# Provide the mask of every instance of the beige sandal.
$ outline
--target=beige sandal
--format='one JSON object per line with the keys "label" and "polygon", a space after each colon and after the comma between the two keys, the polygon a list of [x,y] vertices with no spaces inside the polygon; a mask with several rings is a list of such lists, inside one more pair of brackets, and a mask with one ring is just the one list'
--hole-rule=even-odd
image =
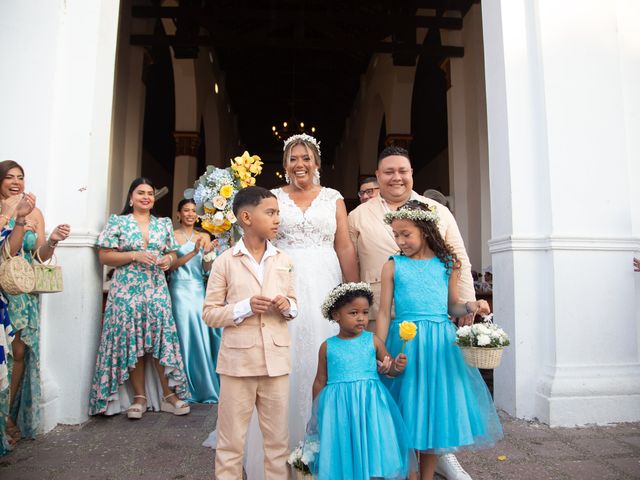
{"label": "beige sandal", "polygon": [[161,405],[161,411],[171,413],[175,415],[184,415],[190,413],[190,407],[188,403],[182,400],[178,399],[174,405],[166,399],[172,396],[176,396],[175,392],[162,398]]}
{"label": "beige sandal", "polygon": [[21,432],[16,424],[9,415],[6,420],[6,431],[8,442],[11,447],[16,446],[17,442],[21,440]]}
{"label": "beige sandal", "polygon": [[144,399],[144,403],[139,403],[134,401],[131,405],[127,410],[127,417],[130,419],[140,419],[146,411],[146,404],[147,398],[143,395],[134,395],[133,399],[140,398]]}

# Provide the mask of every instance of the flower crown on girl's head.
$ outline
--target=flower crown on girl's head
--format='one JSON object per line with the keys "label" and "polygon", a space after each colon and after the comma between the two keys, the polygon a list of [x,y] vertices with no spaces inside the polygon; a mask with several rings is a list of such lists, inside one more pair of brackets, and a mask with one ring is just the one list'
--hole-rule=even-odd
{"label": "flower crown on girl's head", "polygon": [[[437,224],[439,221],[439,216],[437,213],[435,206],[430,206],[420,203],[427,209],[413,208],[410,204],[406,204],[396,210],[397,211],[387,212],[384,216],[385,223],[390,224],[395,220],[400,219],[415,221],[432,221]],[[419,203],[415,200],[414,204]]]}
{"label": "flower crown on girl's head", "polygon": [[287,151],[286,150],[290,143],[295,143],[301,141],[310,143],[314,145],[317,151],[319,156],[321,157],[320,144],[314,137],[304,133],[302,134],[297,134],[290,137],[285,140],[284,143],[283,151]]}
{"label": "flower crown on girl's head", "polygon": [[362,292],[368,297],[373,297],[373,292],[369,284],[365,282],[354,283],[356,282],[351,282],[349,283],[343,283],[334,288],[327,296],[321,306],[321,310],[323,317],[331,320],[331,313],[335,306],[339,301],[342,298],[347,294],[353,292]]}

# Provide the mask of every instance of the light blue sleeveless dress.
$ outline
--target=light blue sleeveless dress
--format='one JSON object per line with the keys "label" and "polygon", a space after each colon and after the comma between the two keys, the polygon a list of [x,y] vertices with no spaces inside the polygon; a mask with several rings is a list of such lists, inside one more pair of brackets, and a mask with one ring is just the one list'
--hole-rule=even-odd
{"label": "light blue sleeveless dress", "polygon": [[314,414],[308,428],[309,434],[305,443],[305,454],[314,457],[309,463],[310,470],[318,479],[335,480],[367,480],[371,478],[392,479],[405,479],[410,470],[415,470],[415,456],[410,449],[408,434],[395,402],[378,377],[376,358],[372,332],[364,331],[360,336],[350,339],[332,337],[327,340],[327,358],[328,382],[314,403]]}
{"label": "light blue sleeveless dress", "polygon": [[456,338],[455,327],[448,317],[448,288],[449,274],[444,264],[436,257],[425,260],[416,260],[402,256],[394,256],[394,292],[395,318],[391,324],[386,342],[389,353],[395,357],[401,350],[403,342],[399,335],[399,324],[404,320],[417,323],[417,333],[415,338],[407,343],[404,351],[408,358],[407,368],[401,375],[386,383],[397,403],[409,431],[412,447],[418,451],[440,454],[453,452],[464,448],[469,449],[490,448],[503,437],[502,428],[490,394],[478,370],[466,365],[459,347],[455,343]]}
{"label": "light blue sleeveless dress", "polygon": [[[202,320],[202,312],[205,295],[206,276],[202,266],[203,258],[203,253],[201,249],[192,259],[171,273],[169,281],[169,289],[172,301],[172,307],[189,388],[189,401],[199,403],[218,403],[220,385],[218,376],[216,372],[216,362],[221,340],[221,330],[208,327]],[[189,239],[185,244],[181,245],[177,251],[178,258],[192,251],[195,243]]]}

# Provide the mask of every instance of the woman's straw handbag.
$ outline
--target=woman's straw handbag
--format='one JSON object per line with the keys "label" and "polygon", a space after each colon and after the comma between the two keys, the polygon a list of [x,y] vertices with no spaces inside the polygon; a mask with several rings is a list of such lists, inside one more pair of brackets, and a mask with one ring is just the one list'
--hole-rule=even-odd
{"label": "woman's straw handbag", "polygon": [[46,263],[41,260],[38,248],[35,253],[35,257],[38,263],[33,263],[33,268],[35,276],[35,285],[32,293],[55,293],[63,291],[63,283],[62,268],[56,265],[57,262],[54,254]]}
{"label": "woman's straw handbag", "polygon": [[0,263],[0,288],[5,292],[9,294],[14,295],[32,292],[35,285],[35,275],[34,270],[30,263],[21,255],[11,256],[10,251],[9,242],[7,238],[2,249],[2,263]]}
{"label": "woman's straw handbag", "polygon": [[482,369],[494,369],[498,367],[501,361],[504,347],[489,348],[483,347],[476,347],[460,346],[465,360],[469,366]]}

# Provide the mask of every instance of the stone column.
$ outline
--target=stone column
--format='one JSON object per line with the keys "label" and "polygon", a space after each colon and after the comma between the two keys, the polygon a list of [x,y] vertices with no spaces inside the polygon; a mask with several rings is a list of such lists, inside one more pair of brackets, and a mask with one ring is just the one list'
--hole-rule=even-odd
{"label": "stone column", "polygon": [[640,420],[639,309],[634,297],[639,279],[632,273],[631,256],[640,249],[639,141],[640,109],[638,48],[640,37],[631,20],[640,14],[637,1],[605,2],[593,0],[565,2],[514,0],[487,0],[482,2],[489,142],[492,224],[491,252],[493,257],[495,318],[512,335],[512,344],[496,374],[495,398],[498,406],[519,417],[536,418],[555,426]]}
{"label": "stone column", "polygon": [[195,179],[204,172],[197,172],[197,153],[200,140],[199,132],[174,132],[174,136],[176,143],[176,154],[174,170],[172,218],[175,218],[175,213],[178,204],[183,197],[183,193],[186,188],[192,187]]}
{"label": "stone column", "polygon": [[57,260],[63,269],[65,287],[62,293],[42,296],[41,325],[41,349],[43,430],[49,430],[59,423],[76,424],[87,420],[88,394],[95,363],[102,313],[102,269],[98,264],[94,246],[97,234],[104,222],[107,209],[112,98],[119,8],[118,2],[94,0],[51,2],[44,0],[6,4],[0,8],[0,42],[13,47],[2,51],[1,62],[7,74],[0,81],[0,102],[4,106],[0,122],[0,158],[14,158],[25,167],[27,190],[33,191],[44,214],[48,231],[58,223],[69,223],[72,227],[72,236],[56,249]]}

